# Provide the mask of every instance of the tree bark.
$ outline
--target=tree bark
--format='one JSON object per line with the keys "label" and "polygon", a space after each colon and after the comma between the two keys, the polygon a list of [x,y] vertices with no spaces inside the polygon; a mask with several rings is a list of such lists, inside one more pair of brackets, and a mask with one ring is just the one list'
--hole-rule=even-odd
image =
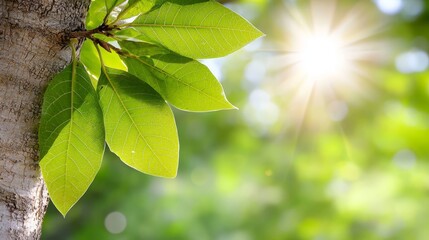
{"label": "tree bark", "polygon": [[50,79],[71,61],[71,52],[67,45],[65,38],[68,32],[83,29],[83,23],[90,0],[0,0],[0,239],[40,239],[42,220],[48,204],[48,195],[38,165],[37,132],[43,93]]}

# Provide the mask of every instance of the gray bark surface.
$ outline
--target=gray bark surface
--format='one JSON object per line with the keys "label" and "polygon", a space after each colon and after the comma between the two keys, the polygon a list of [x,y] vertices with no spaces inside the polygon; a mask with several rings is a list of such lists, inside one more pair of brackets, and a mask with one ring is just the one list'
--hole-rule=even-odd
{"label": "gray bark surface", "polygon": [[83,23],[90,0],[0,0],[0,239],[39,239],[41,235],[41,225],[48,203],[48,195],[38,165],[37,132],[43,94],[47,84],[53,75],[65,67],[71,61],[71,52],[64,37],[67,32],[83,29]]}

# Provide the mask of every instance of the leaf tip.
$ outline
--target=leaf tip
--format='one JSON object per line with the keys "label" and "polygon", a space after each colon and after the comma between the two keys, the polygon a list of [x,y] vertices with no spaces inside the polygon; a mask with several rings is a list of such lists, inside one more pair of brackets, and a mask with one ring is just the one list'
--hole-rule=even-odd
{"label": "leaf tip", "polygon": [[225,108],[219,110],[238,110],[239,108],[235,106],[227,100],[226,99],[227,104]]}
{"label": "leaf tip", "polygon": [[214,110],[214,111],[227,110],[239,110],[239,108],[228,102],[229,103],[226,107]]}
{"label": "leaf tip", "polygon": [[255,35],[258,36],[256,38],[262,37],[266,36],[266,34],[254,26],[252,25],[255,31]]}
{"label": "leaf tip", "polygon": [[65,219],[68,212],[68,211],[63,212],[60,210],[59,210],[63,218]]}
{"label": "leaf tip", "polygon": [[64,204],[62,204],[62,206],[59,205],[51,198],[52,201],[55,206],[60,213],[63,217],[63,218],[67,218],[66,217],[67,214],[74,205],[75,204],[70,205]]}

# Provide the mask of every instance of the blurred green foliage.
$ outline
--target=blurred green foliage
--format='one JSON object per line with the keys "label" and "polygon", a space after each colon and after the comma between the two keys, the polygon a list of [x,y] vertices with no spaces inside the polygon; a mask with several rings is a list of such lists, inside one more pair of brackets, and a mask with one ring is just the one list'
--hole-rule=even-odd
{"label": "blurred green foliage", "polygon": [[[309,7],[309,1],[277,1],[247,0],[226,5],[247,18],[268,35],[263,41],[225,58],[205,62],[221,77],[228,99],[241,110],[200,114],[175,112],[181,142],[180,163],[178,178],[171,180],[145,176],[124,166],[113,154],[106,155],[101,170],[90,189],[65,219],[51,206],[44,221],[43,239],[220,239],[225,240],[274,239],[429,239],[429,229],[426,225],[429,212],[429,112],[428,108],[429,78],[426,68],[410,74],[398,71],[398,55],[411,50],[428,51],[429,4],[424,1],[398,1],[404,3],[423,4],[420,13],[411,16],[404,11],[390,15],[381,14],[375,3],[382,1],[365,1],[370,11],[378,11],[384,27],[375,38],[382,39],[389,48],[389,54],[380,64],[366,63],[366,74],[361,83],[366,86],[364,94],[343,98],[348,107],[347,115],[340,121],[332,121],[316,99],[310,100],[303,120],[296,122],[290,114],[291,101],[286,101],[270,90],[277,88],[279,71],[267,67],[257,82],[248,80],[249,65],[268,61],[277,53],[263,52],[263,48],[279,48],[274,42],[281,42],[284,35],[281,19],[282,9],[295,8],[300,11]],[[272,103],[256,108],[250,106],[254,93],[266,93],[272,97]],[[264,122],[270,113],[262,111],[274,106],[279,111],[274,121]],[[356,1],[337,0],[344,9],[353,7]]]}

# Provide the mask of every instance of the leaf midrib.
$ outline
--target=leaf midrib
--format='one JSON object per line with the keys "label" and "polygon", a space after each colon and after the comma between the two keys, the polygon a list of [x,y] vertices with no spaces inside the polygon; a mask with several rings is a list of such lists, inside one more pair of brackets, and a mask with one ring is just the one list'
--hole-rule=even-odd
{"label": "leaf midrib", "polygon": [[108,80],[110,85],[111,85],[114,92],[126,113],[129,119],[131,120],[132,124],[137,131],[139,135],[143,140],[150,150],[154,155],[163,168],[170,174],[170,172],[168,168],[164,165],[159,157],[156,153],[152,148],[150,144],[149,144],[144,136],[141,132],[125,105],[120,96],[117,90],[106,71],[105,76],[106,74],[106,79]]}
{"label": "leaf midrib", "polygon": [[120,26],[121,27],[127,26],[128,27],[151,27],[166,28],[164,27],[171,28],[182,28],[189,29],[187,28],[196,29],[203,29],[210,30],[214,29],[219,30],[227,30],[243,32],[252,33],[258,33],[258,31],[254,31],[250,30],[235,28],[220,27],[214,26],[192,25],[183,25],[163,24],[154,24],[136,23],[131,23],[131,24]]}
{"label": "leaf midrib", "polygon": [[[64,184],[67,184],[67,179],[68,173],[67,162],[69,158],[69,154],[71,138],[72,134],[73,124],[74,102],[74,98],[75,88],[76,76],[77,62],[74,58],[72,65],[71,89],[70,99],[71,103],[70,112],[70,123],[68,137],[66,152],[66,162],[64,166],[65,170],[64,171]],[[65,200],[64,202],[66,192],[64,187],[62,190],[63,203],[65,204]]]}
{"label": "leaf midrib", "polygon": [[193,86],[171,74],[157,67],[147,63],[139,58],[132,58],[137,60],[145,65],[158,72],[172,78],[177,81],[186,86],[195,90],[196,91],[201,93],[201,94],[206,96],[216,102],[222,105],[225,105],[225,102],[223,102],[214,97],[199,89]]}

